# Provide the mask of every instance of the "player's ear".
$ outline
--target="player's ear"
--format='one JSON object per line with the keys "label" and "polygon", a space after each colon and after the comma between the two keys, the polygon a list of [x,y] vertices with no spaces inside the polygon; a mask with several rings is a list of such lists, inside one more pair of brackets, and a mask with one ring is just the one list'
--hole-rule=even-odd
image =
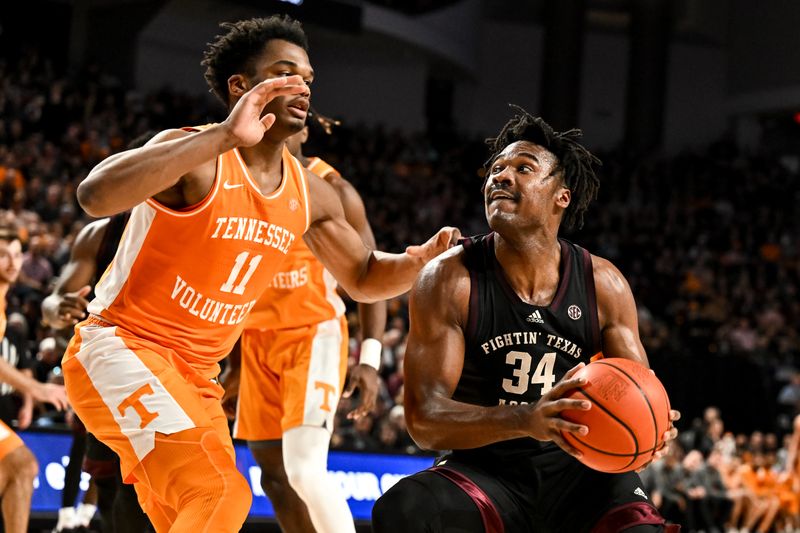
{"label": "player's ear", "polygon": [[227,82],[228,84],[228,91],[230,96],[237,100],[247,92],[250,88],[248,80],[241,74],[234,74],[228,78]]}
{"label": "player's ear", "polygon": [[557,205],[565,210],[568,207],[571,201],[571,190],[565,187],[560,187],[557,193],[556,202]]}

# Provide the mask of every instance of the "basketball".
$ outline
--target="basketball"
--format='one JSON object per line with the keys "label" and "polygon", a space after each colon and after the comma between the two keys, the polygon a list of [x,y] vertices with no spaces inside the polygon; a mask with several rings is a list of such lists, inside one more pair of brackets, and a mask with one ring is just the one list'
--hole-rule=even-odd
{"label": "basketball", "polygon": [[666,392],[661,382],[648,368],[636,362],[621,358],[609,358],[592,362],[575,374],[575,378],[584,377],[589,381],[585,386],[570,390],[564,397],[574,399],[587,399],[593,403],[589,411],[566,410],[561,414],[564,419],[588,426],[588,435],[581,436],[563,432],[566,441],[584,454],[579,460],[588,467],[603,472],[618,473],[636,470],[648,462],[663,443],[663,436],[670,426],[670,403]]}

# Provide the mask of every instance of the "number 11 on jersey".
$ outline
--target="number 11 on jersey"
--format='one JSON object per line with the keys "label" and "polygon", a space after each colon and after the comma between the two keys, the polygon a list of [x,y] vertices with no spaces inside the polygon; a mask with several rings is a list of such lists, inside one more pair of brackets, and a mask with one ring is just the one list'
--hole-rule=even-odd
{"label": "number 11 on jersey", "polygon": [[235,262],[227,279],[220,288],[221,292],[231,293],[241,295],[244,293],[246,285],[254,273],[262,259],[262,255],[255,255],[250,259],[248,269],[238,284],[234,287],[236,281],[250,254],[246,250],[237,255]]}

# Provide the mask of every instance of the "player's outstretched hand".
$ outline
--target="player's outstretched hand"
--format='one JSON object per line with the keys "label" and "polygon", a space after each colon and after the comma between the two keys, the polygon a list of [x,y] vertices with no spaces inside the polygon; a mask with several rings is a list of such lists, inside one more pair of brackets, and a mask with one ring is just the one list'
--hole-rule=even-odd
{"label": "player's outstretched hand", "polygon": [[574,378],[575,373],[585,366],[583,362],[568,371],[560,381],[552,388],[537,402],[531,406],[530,417],[530,435],[534,438],[541,441],[552,441],[568,453],[576,457],[581,457],[581,452],[568,444],[562,435],[562,431],[582,436],[588,434],[589,429],[587,426],[573,423],[561,418],[561,412],[565,410],[591,410],[591,402],[584,400],[562,398],[568,391],[586,384],[586,378]]}
{"label": "player's outstretched hand", "polygon": [[420,258],[426,263],[445,251],[456,245],[461,237],[460,229],[450,227],[444,227],[422,245],[414,245],[406,247],[406,253],[412,256]]}
{"label": "player's outstretched hand", "polygon": [[377,370],[370,365],[362,364],[357,364],[351,371],[348,385],[341,396],[349,398],[357,387],[360,392],[360,405],[347,414],[347,418],[356,420],[368,414],[374,410],[376,403],[379,385],[379,380]]}
{"label": "player's outstretched hand", "polygon": [[299,75],[267,79],[257,84],[243,95],[236,104],[226,120],[222,124],[231,136],[234,146],[252,146],[261,141],[265,132],[272,126],[276,119],[275,115],[271,113],[262,116],[264,108],[270,101],[279,96],[296,95],[308,92],[308,87]]}
{"label": "player's outstretched hand", "polygon": [[34,400],[45,403],[49,403],[56,407],[57,410],[62,411],[68,407],[68,402],[64,386],[50,383],[43,383],[37,382],[35,386],[29,391]]}

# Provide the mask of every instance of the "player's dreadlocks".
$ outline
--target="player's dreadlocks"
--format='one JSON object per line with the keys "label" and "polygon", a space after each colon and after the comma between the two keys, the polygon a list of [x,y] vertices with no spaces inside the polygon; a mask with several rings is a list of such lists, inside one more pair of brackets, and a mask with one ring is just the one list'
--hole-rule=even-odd
{"label": "player's dreadlocks", "polygon": [[308,115],[308,118],[312,119],[314,124],[318,126],[328,135],[332,135],[334,126],[335,127],[341,126],[341,121],[321,114],[311,105]]}
{"label": "player's dreadlocks", "polygon": [[583,133],[580,129],[573,129],[563,132],[557,132],[540,117],[534,117],[521,107],[512,104],[511,107],[518,113],[506,123],[497,137],[486,140],[492,154],[485,164],[485,168],[488,172],[497,156],[509,145],[517,141],[524,140],[540,145],[555,155],[558,161],[552,173],[561,172],[565,186],[571,191],[571,202],[564,214],[563,222],[567,229],[582,227],[584,214],[592,200],[596,198],[600,183],[595,167],[601,164],[600,160],[578,142]]}
{"label": "player's dreadlocks", "polygon": [[278,39],[287,41],[308,51],[308,41],[300,22],[286,15],[275,15],[267,18],[254,18],[233,23],[225,22],[219,25],[226,31],[208,44],[201,65],[206,67],[205,78],[212,92],[227,106],[228,102],[228,79],[233,75],[239,73],[254,76],[254,61],[263,51],[270,40]]}

